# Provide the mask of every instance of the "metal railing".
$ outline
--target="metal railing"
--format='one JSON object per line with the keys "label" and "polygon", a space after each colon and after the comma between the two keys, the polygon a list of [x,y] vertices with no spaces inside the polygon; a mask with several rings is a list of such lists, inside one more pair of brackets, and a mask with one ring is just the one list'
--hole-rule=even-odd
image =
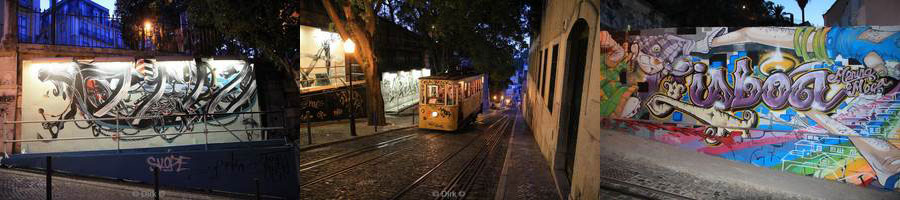
{"label": "metal railing", "polygon": [[[54,15],[47,11],[42,11],[20,8],[17,12],[18,20],[18,43],[72,46],[94,48],[105,48],[167,52],[178,53],[196,53],[202,51],[215,51],[222,46],[222,34],[209,27],[198,27],[182,23],[172,24],[168,23],[146,24],[126,24],[119,17],[101,16],[73,15],[60,12]],[[134,31],[126,34],[123,29]]]}
{"label": "metal railing", "polygon": [[[359,136],[352,136],[347,115],[335,116],[336,118],[321,120],[314,119],[318,111],[312,109],[314,102],[322,100],[314,98],[330,98],[324,95],[344,95],[348,92],[346,87],[347,82],[340,82],[343,86],[320,91],[312,92],[299,95],[300,103],[297,105],[304,105],[296,114],[297,119],[296,129],[288,130],[296,133],[297,145],[302,148],[311,147],[326,144],[337,143],[347,141],[346,139],[365,136],[418,126],[418,112],[410,108],[404,109],[402,113],[398,113],[385,119],[390,125],[386,126],[372,125],[374,126],[364,125],[358,126],[359,130]],[[354,108],[345,104],[341,104],[339,109],[343,112],[350,112],[355,111],[358,115],[355,116],[357,124],[362,123],[367,123],[366,107]],[[354,78],[353,88],[366,88],[362,83],[356,83]],[[359,96],[362,98],[352,100],[362,102],[366,101],[365,96]],[[330,97],[337,101],[339,97]]]}
{"label": "metal railing", "polygon": [[[4,133],[2,145],[4,155],[9,155],[7,144],[12,144],[14,148],[15,143],[49,142],[56,141],[83,140],[112,139],[116,140],[116,148],[117,152],[121,152],[121,140],[129,138],[149,138],[173,135],[183,135],[204,134],[204,149],[209,150],[209,134],[226,133],[234,134],[236,132],[251,132],[260,131],[261,136],[260,140],[269,140],[269,131],[272,131],[284,129],[284,120],[282,122],[281,126],[275,127],[244,128],[240,129],[230,129],[226,126],[216,126],[225,130],[210,130],[209,122],[220,122],[219,119],[213,116],[226,115],[260,114],[259,118],[263,118],[262,114],[279,113],[283,119],[284,119],[284,111],[268,111],[266,112],[243,112],[221,113],[197,114],[185,114],[165,115],[149,116],[127,117],[103,118],[79,119],[53,120],[10,121],[3,122],[4,125],[15,124],[44,123],[59,123],[88,121],[92,122],[114,120],[115,122],[114,134],[109,136],[75,137],[60,138],[40,139],[21,139],[7,140],[8,133]],[[193,126],[202,124],[204,131],[173,132],[169,133],[161,132],[157,132],[154,134],[133,134],[124,135],[122,130],[128,129],[121,126],[134,127],[129,123],[119,124],[123,120],[142,120],[146,119],[155,120],[157,119],[164,123],[157,125],[165,127],[165,119],[168,118],[174,119],[179,117],[183,118],[194,117],[200,117],[200,121],[188,125]],[[95,124],[92,126],[100,126]]]}

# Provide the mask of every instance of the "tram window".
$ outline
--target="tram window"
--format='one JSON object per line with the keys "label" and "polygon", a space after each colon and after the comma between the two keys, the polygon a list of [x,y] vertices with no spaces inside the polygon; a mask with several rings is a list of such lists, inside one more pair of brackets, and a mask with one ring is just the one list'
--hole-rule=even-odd
{"label": "tram window", "polygon": [[466,85],[466,82],[462,81],[460,83],[460,90],[459,95],[460,93],[460,98],[467,98],[469,96],[468,93],[468,89]]}
{"label": "tram window", "polygon": [[428,90],[427,103],[430,104],[443,104],[444,101],[443,92],[439,90],[438,86],[434,85],[429,85],[427,86]]}
{"label": "tram window", "polygon": [[456,88],[451,86],[447,88],[448,92],[447,99],[447,105],[455,105],[456,99]]}
{"label": "tram window", "polygon": [[468,94],[469,92],[469,97],[473,96],[475,95],[475,91],[476,91],[474,86],[474,82],[468,82],[467,85],[469,91]]}

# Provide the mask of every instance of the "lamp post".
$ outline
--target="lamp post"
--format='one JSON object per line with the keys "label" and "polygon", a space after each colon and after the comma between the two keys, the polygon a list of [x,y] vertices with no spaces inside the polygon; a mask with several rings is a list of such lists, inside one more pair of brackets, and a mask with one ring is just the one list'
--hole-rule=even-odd
{"label": "lamp post", "polygon": [[352,89],[353,85],[352,80],[353,79],[352,74],[352,66],[350,61],[350,57],[355,51],[355,45],[352,40],[348,38],[344,43],[343,47],[345,54],[344,56],[345,60],[345,74],[347,78],[348,82],[347,90],[348,100],[348,106],[347,110],[349,111],[349,115],[350,129],[351,136],[357,136],[356,131],[356,126],[355,122],[353,100]]}
{"label": "lamp post", "polygon": [[142,35],[142,43],[141,45],[142,49],[146,49],[147,38],[150,37],[150,34],[149,34],[153,27],[153,25],[148,19],[143,25],[143,29],[141,33]]}

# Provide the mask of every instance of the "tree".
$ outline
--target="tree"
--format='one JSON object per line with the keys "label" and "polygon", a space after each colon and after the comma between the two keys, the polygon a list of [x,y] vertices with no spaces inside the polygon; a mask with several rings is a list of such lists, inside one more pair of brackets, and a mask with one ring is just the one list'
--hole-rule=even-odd
{"label": "tree", "polygon": [[358,51],[354,52],[352,58],[362,65],[364,72],[367,91],[367,103],[366,105],[369,115],[368,125],[385,125],[384,104],[381,91],[380,75],[375,54],[375,50],[372,42],[376,31],[376,24],[378,20],[376,13],[384,3],[380,0],[341,0],[334,2],[331,0],[321,0],[324,7],[335,28],[343,39],[351,39],[357,46]]}
{"label": "tree", "polygon": [[[180,23],[179,16],[180,11],[185,10],[186,4],[182,1],[137,0],[120,0],[115,3],[116,7],[115,15],[121,18],[122,25],[121,30],[124,43],[134,49],[144,48],[141,43],[148,39],[152,39],[154,35],[161,35],[160,30],[173,30],[179,27]],[[150,25],[150,27],[145,26],[145,24]]]}
{"label": "tree", "polygon": [[796,1],[801,9],[801,14],[803,23],[804,22],[806,22],[805,17],[805,6],[807,5],[808,1],[809,0],[796,0]]}
{"label": "tree", "polygon": [[[145,22],[153,23],[154,35],[181,34],[189,34],[195,39],[181,42],[190,44],[195,48],[191,51],[195,56],[238,55],[253,59],[262,59],[280,69],[285,70],[297,64],[296,60],[298,56],[299,30],[296,17],[292,15],[297,12],[296,2],[288,0],[254,1],[181,0],[117,0],[116,5],[116,15],[122,18],[122,34],[127,44],[133,47],[137,47],[136,39],[148,32],[143,30]],[[189,19],[186,24],[182,23],[182,19]]]}
{"label": "tree", "polygon": [[[781,5],[777,5],[772,8],[774,16],[778,19],[783,19],[784,11],[785,7]],[[768,3],[770,3],[769,1]]]}
{"label": "tree", "polygon": [[395,11],[381,12],[387,18],[396,17],[395,21],[413,31],[427,35],[438,62],[438,71],[447,71],[471,69],[488,73],[491,89],[497,91],[506,87],[509,83],[509,79],[521,65],[517,65],[514,59],[516,52],[523,51],[528,48],[525,39],[529,32],[528,26],[529,22],[540,18],[528,14],[531,8],[530,4],[540,4],[540,1],[506,1],[484,0],[391,0],[384,2]]}
{"label": "tree", "polygon": [[711,27],[715,26],[736,27],[765,26],[791,26],[795,24],[776,14],[774,10],[776,6],[771,2],[760,0],[727,1],[711,0],[674,1],[666,0],[646,0],[651,4],[653,8],[663,13],[671,26],[692,27]]}
{"label": "tree", "polygon": [[221,41],[222,46],[212,46],[212,50],[206,49],[205,52],[220,52],[224,51],[237,53],[249,58],[262,58],[274,64],[278,68],[284,71],[299,67],[297,60],[299,55],[299,28],[296,15],[299,9],[295,1],[287,0],[247,1],[192,0],[187,7],[187,16],[192,26],[207,29],[212,29],[215,33],[207,34],[224,38]]}

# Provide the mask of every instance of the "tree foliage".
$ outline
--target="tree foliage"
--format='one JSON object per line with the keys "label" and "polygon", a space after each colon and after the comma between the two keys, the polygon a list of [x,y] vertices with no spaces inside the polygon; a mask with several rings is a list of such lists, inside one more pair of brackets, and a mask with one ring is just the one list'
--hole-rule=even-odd
{"label": "tree foliage", "polygon": [[121,28],[123,40],[128,46],[135,48],[140,45],[140,41],[144,40],[152,30],[145,30],[144,24],[148,23],[153,25],[152,29],[173,29],[180,24],[179,13],[185,9],[186,5],[184,1],[138,0],[117,0],[116,5],[115,15],[121,18],[122,22],[122,28]]}
{"label": "tree foliage", "polygon": [[192,0],[188,10],[188,17],[193,25],[200,27],[210,27],[222,34],[232,48],[239,49],[241,54],[251,57],[259,56],[274,63],[280,68],[286,69],[297,64],[299,37],[299,26],[297,26],[297,18],[293,16],[298,10],[294,0],[240,1],[198,0]]}
{"label": "tree foliage", "polygon": [[380,9],[382,5],[383,0],[343,0],[339,1],[325,0],[321,0],[322,4],[325,9],[335,28],[342,38],[351,39],[357,46],[357,50],[351,58],[357,61],[363,68],[368,93],[373,94],[367,96],[367,103],[366,105],[369,115],[368,125],[385,125],[384,102],[382,96],[379,70],[373,41],[375,37],[378,21],[376,11]]}
{"label": "tree foliage", "polygon": [[526,1],[466,0],[389,0],[379,14],[409,28],[413,31],[427,35],[433,43],[431,48],[436,49],[435,56],[440,61],[437,66],[439,70],[455,70],[459,68],[472,68],[478,71],[486,72],[490,75],[491,89],[504,89],[508,84],[509,78],[519,66],[514,60],[517,51],[523,51],[527,48],[526,37],[529,31]]}
{"label": "tree foliage", "polygon": [[749,0],[731,1],[709,0],[676,1],[664,0],[647,0],[656,9],[665,14],[667,19],[671,22],[673,26],[690,27],[706,27],[719,26],[738,27],[761,26],[790,26],[794,25],[789,19],[785,19],[782,14],[776,14],[776,6],[774,3],[762,0]]}
{"label": "tree foliage", "polygon": [[196,40],[186,42],[209,44],[195,46],[194,53],[200,56],[206,56],[226,54],[233,55],[240,55],[250,58],[261,58],[281,69],[286,69],[296,64],[299,40],[299,28],[296,24],[297,18],[291,15],[297,11],[296,1],[288,0],[243,1],[193,0],[118,0],[116,4],[116,14],[123,19],[123,36],[127,42],[132,38],[139,37],[144,22],[150,22],[161,29],[171,29],[179,28],[186,33],[191,33]]}

